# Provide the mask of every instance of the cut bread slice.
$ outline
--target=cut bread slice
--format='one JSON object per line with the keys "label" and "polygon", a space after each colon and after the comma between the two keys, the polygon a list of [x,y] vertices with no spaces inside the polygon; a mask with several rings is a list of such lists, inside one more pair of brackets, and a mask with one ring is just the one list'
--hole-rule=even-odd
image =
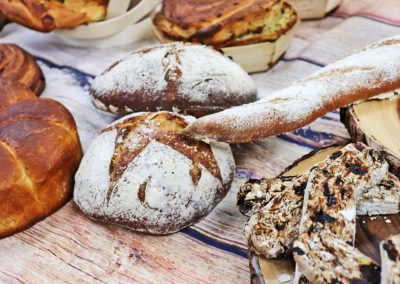
{"label": "cut bread slice", "polygon": [[[285,190],[281,193],[274,191],[275,197],[262,208],[265,201],[261,199],[260,188],[263,188],[263,193],[270,192],[260,185],[274,184],[274,188],[281,189],[279,179],[264,180],[259,183],[252,181],[245,184],[240,190],[238,203],[245,208],[247,213],[256,213],[250,218],[245,227],[245,236],[248,244],[252,244],[253,250],[259,255],[263,255],[268,258],[277,258],[290,251],[294,240],[297,236],[303,207],[303,193],[295,192],[302,188],[304,189],[304,184],[308,174],[302,176],[296,176],[296,185],[290,184],[294,179],[285,179],[281,177],[285,182]],[[323,162],[319,163],[314,169],[321,166],[323,177],[327,167],[331,171],[341,169],[342,173],[337,173],[331,183],[339,190],[343,185],[349,187],[348,179],[358,185],[356,194],[360,201],[357,207],[357,215],[374,214],[392,214],[399,211],[399,203],[400,183],[395,176],[388,174],[376,185],[369,189],[362,186],[369,186],[373,182],[379,181],[387,170],[387,163],[381,159],[380,153],[369,148],[366,148],[359,144],[355,146],[362,150],[359,150],[352,144],[336,152]],[[319,202],[333,203],[337,198],[322,185],[325,200]],[[368,168],[371,170],[361,175],[354,174],[357,170],[348,171],[349,167],[354,169],[358,167],[364,171]],[[371,205],[370,199],[380,200],[380,204]],[[301,183],[303,187],[298,187]]]}
{"label": "cut bread slice", "polygon": [[237,205],[241,213],[249,217],[257,213],[260,209],[266,205],[276,196],[287,189],[291,190],[304,192],[305,187],[308,179],[308,173],[303,175],[293,176],[282,176],[274,178],[258,180],[254,179],[250,179],[242,186],[241,186],[237,196]]}
{"label": "cut bread slice", "polygon": [[305,233],[300,236],[294,243],[293,255],[299,270],[313,283],[379,283],[380,279],[380,268],[378,264],[355,248],[335,236],[329,229],[325,228],[320,232],[311,234]]}
{"label": "cut bread slice", "polygon": [[256,253],[266,256],[268,258],[274,258],[282,256],[291,250],[291,245],[298,234],[298,230],[302,208],[304,192],[304,187],[291,187],[278,194],[265,206],[256,214],[250,218],[245,227],[245,237],[249,246],[252,246]]}
{"label": "cut bread slice", "polygon": [[[300,224],[299,235],[305,234],[312,238],[324,229],[329,229],[336,238],[353,247],[355,238],[356,222],[356,196],[366,187],[371,187],[380,182],[385,177],[388,170],[388,166],[380,153],[362,144],[349,144],[341,150],[334,153],[327,159],[317,164],[311,171],[305,192],[302,215]],[[296,269],[294,283],[299,283],[301,278],[303,278],[301,271],[305,270],[296,264]]]}
{"label": "cut bread slice", "polygon": [[382,267],[381,278],[381,284],[395,284],[400,283],[400,235],[395,235],[385,240],[380,243],[381,263]]}

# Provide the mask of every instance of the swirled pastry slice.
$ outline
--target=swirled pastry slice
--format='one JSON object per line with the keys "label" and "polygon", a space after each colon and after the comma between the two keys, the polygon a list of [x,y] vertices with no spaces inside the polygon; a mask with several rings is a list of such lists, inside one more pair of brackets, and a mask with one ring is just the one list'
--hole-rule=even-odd
{"label": "swirled pastry slice", "polygon": [[155,26],[169,39],[204,43],[218,47],[241,45],[277,39],[293,26],[297,20],[297,15],[294,9],[288,3],[278,0],[270,0],[266,1],[260,0],[252,1],[248,0],[240,1],[234,0],[212,1],[208,0],[204,1],[194,0],[185,1],[181,0],[164,0],[161,11],[155,16],[154,21]]}
{"label": "swirled pastry slice", "polygon": [[104,18],[107,8],[108,0],[12,0],[8,1],[0,1],[0,11],[10,20],[25,26],[39,31],[48,32],[58,28],[72,28],[85,23],[98,21]]}
{"label": "swirled pastry slice", "polygon": [[274,197],[278,195],[282,192],[290,188],[296,192],[301,191],[303,193],[308,179],[308,174],[303,175],[293,176],[281,176],[276,178],[259,180],[253,179],[248,180],[243,186],[241,186],[237,196],[237,205],[241,213],[249,217],[255,214],[263,207],[269,203]]}
{"label": "swirled pastry slice", "polygon": [[337,237],[326,228],[320,232],[315,234],[303,234],[294,242],[293,255],[299,269],[312,283],[379,283],[380,279],[380,268],[378,264],[355,248]]}
{"label": "swirled pastry slice", "polygon": [[393,284],[400,283],[400,235],[395,235],[385,240],[380,243],[380,249],[382,265],[381,284]]}

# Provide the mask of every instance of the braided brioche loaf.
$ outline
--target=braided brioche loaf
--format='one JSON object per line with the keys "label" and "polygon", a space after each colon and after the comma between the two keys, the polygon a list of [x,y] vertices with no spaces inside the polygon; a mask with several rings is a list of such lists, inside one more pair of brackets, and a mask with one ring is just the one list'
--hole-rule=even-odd
{"label": "braided brioche loaf", "polygon": [[319,71],[304,79],[296,82],[284,89],[256,102],[236,107],[203,117],[196,121],[187,129],[187,133],[197,138],[221,141],[233,143],[250,141],[295,130],[308,124],[324,114],[359,100],[363,100],[387,92],[393,91],[400,88],[400,35],[374,43],[323,68]]}
{"label": "braided brioche loaf", "polygon": [[88,22],[98,21],[104,18],[107,8],[108,0],[66,0],[62,1],[58,0],[11,0],[9,1],[0,1],[0,11],[10,20],[25,26],[29,28],[44,32],[48,32],[60,28],[65,28],[69,29]]}
{"label": "braided brioche loaf", "polygon": [[44,85],[43,75],[32,56],[14,45],[0,45],[0,79],[0,238],[10,235],[27,227],[42,219],[60,207],[71,197],[73,177],[82,155],[81,147],[73,117],[66,108],[59,103],[51,99],[38,99],[32,89],[38,94]]}

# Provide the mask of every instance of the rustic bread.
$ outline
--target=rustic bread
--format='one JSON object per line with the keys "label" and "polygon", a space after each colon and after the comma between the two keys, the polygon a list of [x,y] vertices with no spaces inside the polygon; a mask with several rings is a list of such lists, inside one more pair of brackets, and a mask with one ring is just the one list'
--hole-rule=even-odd
{"label": "rustic bread", "polygon": [[94,105],[100,109],[119,114],[124,114],[141,111],[154,111],[165,110],[200,116],[219,111],[234,105],[238,105],[256,100],[256,87],[250,77],[241,67],[219,52],[210,48],[196,44],[186,44],[177,42],[140,50],[115,63],[95,79],[92,85],[91,95]]}
{"label": "rustic bread", "polygon": [[133,230],[155,234],[167,234],[175,232],[194,223],[213,209],[229,190],[233,177],[235,165],[229,144],[215,143],[207,144],[184,135],[180,132],[195,118],[167,112],[157,112],[155,113],[137,113],[124,117],[110,125],[92,142],[83,159],[75,178],[74,200],[84,213],[95,219],[124,226]]}
{"label": "rustic bread", "polygon": [[338,238],[326,228],[320,232],[312,235],[302,234],[294,243],[293,255],[297,265],[311,283],[319,284],[332,283],[380,283],[380,274],[381,268],[377,263],[367,256],[362,253],[351,245]]}
{"label": "rustic bread", "polygon": [[304,79],[296,82],[284,89],[253,103],[228,109],[218,113],[203,117],[196,121],[186,129],[188,134],[199,139],[223,141],[231,143],[246,142],[295,130],[308,124],[324,114],[359,100],[363,100],[386,92],[393,91],[400,88],[400,35],[372,44],[345,57],[325,67]]}
{"label": "rustic bread", "polygon": [[57,29],[64,28],[69,29],[85,23],[98,21],[104,18],[106,13],[108,0],[25,0],[11,0],[7,1],[0,1],[0,11],[10,20],[32,29],[44,32],[48,32]]}
{"label": "rustic bread", "polygon": [[[44,86],[43,76],[32,76],[41,82],[35,82],[31,76],[32,70],[40,70],[33,59],[21,65],[20,58],[31,58],[22,50],[13,45],[11,49],[17,52],[3,53],[1,59],[8,63],[3,71],[4,77],[0,73],[0,238],[10,235],[27,227],[42,219],[60,207],[71,197],[73,176],[81,158],[82,152],[74,120],[68,110],[59,103],[50,99],[38,99],[28,87],[37,86]],[[28,86],[6,78],[16,78],[22,82],[27,82]],[[8,50],[9,45],[0,45],[0,50]],[[12,68],[18,68],[14,73]],[[34,87],[35,90],[41,89]],[[10,76],[16,74],[19,76]]]}
{"label": "rustic bread", "polygon": [[382,267],[381,278],[381,284],[395,284],[400,283],[400,235],[394,235],[385,240],[380,243],[381,263]]}
{"label": "rustic bread", "polygon": [[155,16],[153,20],[154,26],[167,38],[171,40],[188,41],[202,43],[219,47],[232,46],[250,44],[265,41],[273,41],[277,39],[293,26],[297,20],[297,14],[290,4],[279,0],[244,0],[240,1],[232,0],[217,1],[208,0],[204,1],[194,0],[163,0],[161,9]]}

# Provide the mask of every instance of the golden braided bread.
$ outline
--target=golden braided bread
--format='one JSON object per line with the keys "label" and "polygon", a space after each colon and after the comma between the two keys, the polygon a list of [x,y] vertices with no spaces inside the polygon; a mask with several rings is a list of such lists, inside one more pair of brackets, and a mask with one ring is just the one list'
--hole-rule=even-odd
{"label": "golden braided bread", "polygon": [[[13,52],[2,54],[2,63],[7,62],[5,70],[0,75],[0,237],[8,236],[29,226],[42,219],[60,207],[71,197],[73,177],[82,155],[81,147],[73,117],[66,108],[59,103],[51,99],[40,99],[25,85],[20,82],[28,82],[30,87],[40,85],[42,90],[44,84],[43,77],[39,68],[33,58],[13,44]],[[19,61],[22,52],[24,58],[32,58],[21,65]],[[7,50],[11,45],[0,45],[0,50]],[[34,70],[38,70],[40,74],[30,74]],[[41,82],[35,81],[31,78],[37,78]],[[16,79],[20,81],[8,80],[8,78]]]}
{"label": "golden braided bread", "polygon": [[60,28],[72,28],[85,23],[98,21],[104,18],[106,13],[108,0],[10,0],[6,1],[0,1],[0,11],[10,20],[32,29],[44,32],[48,32]]}

